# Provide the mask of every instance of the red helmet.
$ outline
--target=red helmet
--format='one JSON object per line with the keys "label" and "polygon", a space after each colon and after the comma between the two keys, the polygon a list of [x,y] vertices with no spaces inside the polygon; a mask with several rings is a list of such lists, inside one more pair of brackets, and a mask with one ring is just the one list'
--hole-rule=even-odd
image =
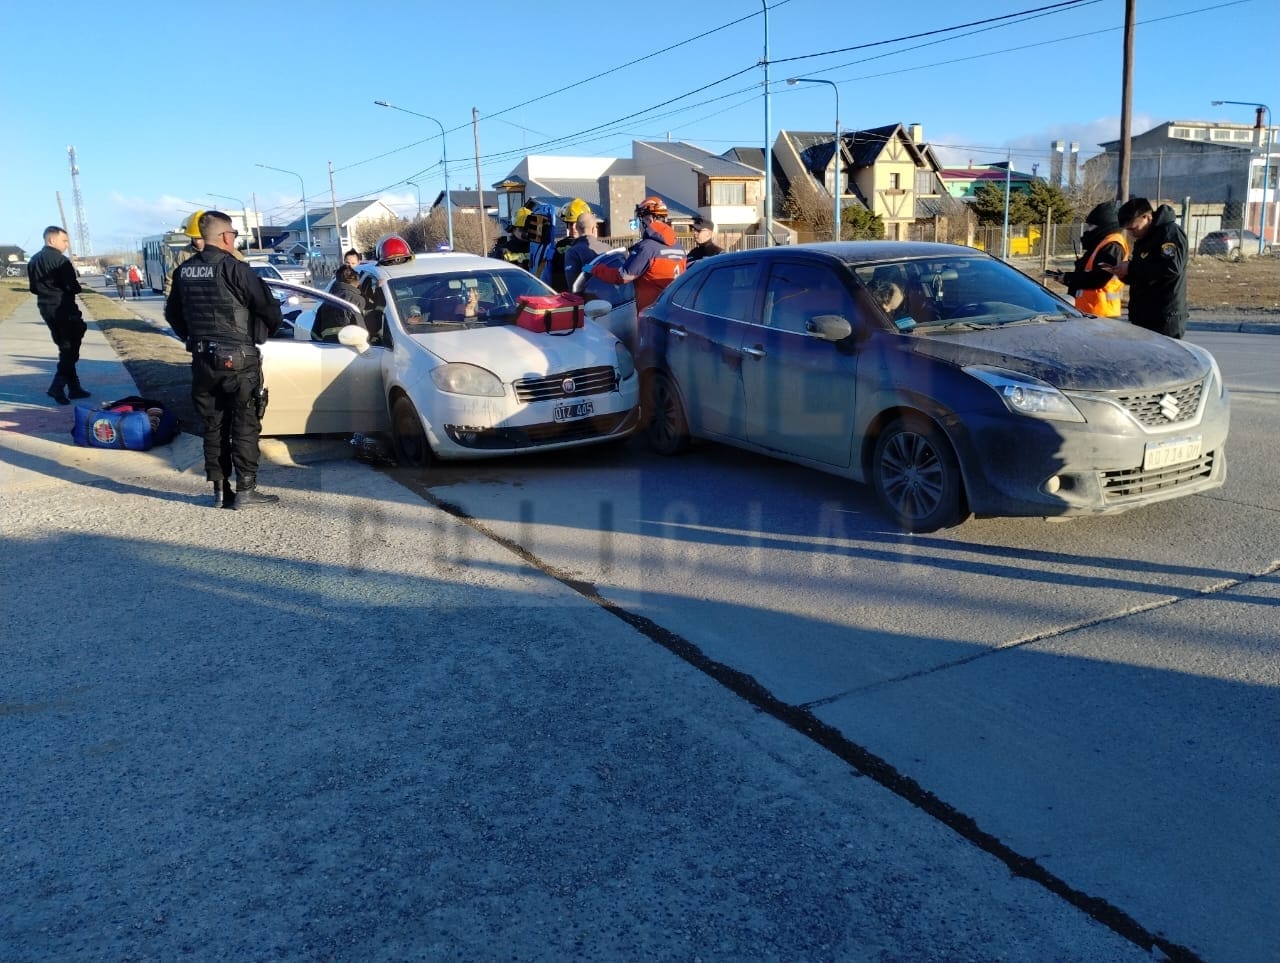
{"label": "red helmet", "polygon": [[379,265],[400,264],[413,260],[414,256],[411,247],[405,239],[397,234],[388,234],[379,239],[376,244],[374,258]]}
{"label": "red helmet", "polygon": [[653,216],[664,218],[668,216],[669,211],[664,201],[659,196],[648,196],[635,207],[635,215],[637,218],[643,216]]}

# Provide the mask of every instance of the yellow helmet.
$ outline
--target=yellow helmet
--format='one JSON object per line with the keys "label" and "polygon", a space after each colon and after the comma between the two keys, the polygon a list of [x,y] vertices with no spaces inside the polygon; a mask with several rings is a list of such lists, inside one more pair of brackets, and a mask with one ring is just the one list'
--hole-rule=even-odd
{"label": "yellow helmet", "polygon": [[197,210],[188,218],[184,225],[183,233],[192,238],[197,239],[202,237],[199,227],[199,222],[205,211],[201,210]]}
{"label": "yellow helmet", "polygon": [[528,208],[521,206],[516,212],[511,222],[512,228],[523,228],[530,212]]}
{"label": "yellow helmet", "polygon": [[590,211],[589,205],[582,198],[575,198],[562,206],[559,212],[562,221],[567,224],[571,224],[575,223],[580,215]]}

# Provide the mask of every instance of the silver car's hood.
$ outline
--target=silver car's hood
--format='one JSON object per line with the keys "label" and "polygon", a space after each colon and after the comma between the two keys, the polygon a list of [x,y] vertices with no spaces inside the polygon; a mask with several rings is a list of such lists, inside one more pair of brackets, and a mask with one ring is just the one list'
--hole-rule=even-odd
{"label": "silver car's hood", "polygon": [[1179,341],[1115,320],[1083,318],[933,333],[909,335],[912,351],[958,365],[983,364],[1028,374],[1065,390],[1153,389],[1194,380],[1209,374],[1205,362]]}
{"label": "silver car's hood", "polygon": [[411,335],[414,341],[443,362],[457,362],[473,364],[493,372],[504,383],[528,377],[536,377],[593,366],[617,366],[618,360],[615,346],[617,339],[590,321],[567,335],[536,333],[513,325],[486,327]]}

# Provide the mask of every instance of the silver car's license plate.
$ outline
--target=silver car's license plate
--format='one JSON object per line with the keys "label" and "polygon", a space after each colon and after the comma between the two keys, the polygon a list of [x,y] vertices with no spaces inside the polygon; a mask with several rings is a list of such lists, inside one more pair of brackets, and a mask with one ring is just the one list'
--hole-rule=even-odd
{"label": "silver car's license plate", "polygon": [[586,400],[570,404],[558,405],[554,410],[554,422],[560,422],[571,421],[589,416],[594,413],[593,401]]}
{"label": "silver car's license plate", "polygon": [[1159,442],[1150,442],[1145,445],[1143,464],[1143,471],[1153,470],[1194,460],[1201,455],[1202,436],[1174,438]]}

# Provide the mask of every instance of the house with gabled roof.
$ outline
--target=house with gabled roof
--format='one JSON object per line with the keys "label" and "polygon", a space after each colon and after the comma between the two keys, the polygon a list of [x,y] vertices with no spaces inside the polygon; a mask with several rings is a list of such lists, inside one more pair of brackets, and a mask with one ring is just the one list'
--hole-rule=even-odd
{"label": "house with gabled roof", "polygon": [[332,258],[340,258],[343,252],[355,246],[352,241],[356,230],[361,224],[399,217],[395,211],[381,200],[358,200],[340,204],[335,212],[332,206],[309,209],[306,220],[301,217],[285,226],[286,234],[273,246],[277,249],[298,256],[306,257],[308,223],[313,246],[320,255]]}
{"label": "house with gabled roof", "polygon": [[776,175],[775,214],[794,186],[808,186],[831,198],[838,189],[844,207],[858,205],[882,218],[888,239],[907,239],[910,225],[918,218],[917,201],[938,196],[943,191],[937,176],[941,166],[923,138],[920,125],[893,124],[868,129],[841,132],[838,151],[833,132],[780,131],[773,148]]}
{"label": "house with gabled roof", "polygon": [[[481,192],[483,195],[484,213],[491,218],[498,215],[498,194],[493,191],[483,191],[456,189],[449,192],[449,202],[455,215],[464,214],[480,214]],[[431,209],[445,208],[445,191],[440,191],[431,205]]]}

